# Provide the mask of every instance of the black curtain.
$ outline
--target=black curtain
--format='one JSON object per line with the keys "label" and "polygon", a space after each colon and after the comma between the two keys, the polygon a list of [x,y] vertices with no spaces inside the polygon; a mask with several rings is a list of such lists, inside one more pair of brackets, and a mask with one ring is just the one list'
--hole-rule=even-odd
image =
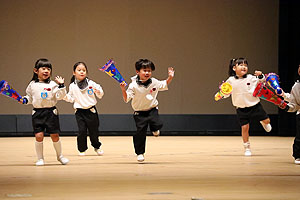
{"label": "black curtain", "polygon": [[[300,0],[280,0],[279,5],[279,63],[278,70],[280,81],[281,86],[285,92],[290,92],[293,85],[298,77],[298,67],[300,63]],[[295,136],[296,132],[295,113],[287,113],[279,109],[278,118],[278,134],[281,136]]]}

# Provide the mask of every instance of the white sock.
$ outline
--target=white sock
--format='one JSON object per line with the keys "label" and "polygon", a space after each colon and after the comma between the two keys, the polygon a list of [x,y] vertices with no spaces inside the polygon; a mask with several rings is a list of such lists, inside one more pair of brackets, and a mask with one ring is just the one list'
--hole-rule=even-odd
{"label": "white sock", "polygon": [[43,141],[41,142],[36,141],[35,144],[35,148],[38,160],[43,159],[44,159],[43,154]]}
{"label": "white sock", "polygon": [[245,149],[250,149],[250,142],[247,142],[243,144]]}
{"label": "white sock", "polygon": [[53,142],[53,145],[55,149],[57,156],[58,159],[62,154],[62,151],[61,144],[60,140],[56,142]]}

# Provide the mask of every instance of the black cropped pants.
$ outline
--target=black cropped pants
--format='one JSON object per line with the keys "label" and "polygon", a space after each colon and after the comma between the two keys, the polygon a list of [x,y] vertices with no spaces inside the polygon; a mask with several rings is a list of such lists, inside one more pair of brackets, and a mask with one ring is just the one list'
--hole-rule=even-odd
{"label": "black cropped pants", "polygon": [[146,135],[148,127],[149,126],[150,127],[150,131],[153,132],[159,130],[163,127],[163,124],[160,118],[158,113],[158,109],[155,107],[148,111],[135,111],[133,116],[135,121],[137,130],[135,134],[133,136],[133,140],[135,151],[137,155],[146,153],[145,152],[146,142]]}

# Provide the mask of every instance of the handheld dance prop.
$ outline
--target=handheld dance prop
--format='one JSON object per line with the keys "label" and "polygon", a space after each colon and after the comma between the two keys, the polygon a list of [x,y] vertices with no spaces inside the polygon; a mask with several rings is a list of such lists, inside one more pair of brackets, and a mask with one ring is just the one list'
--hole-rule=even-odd
{"label": "handheld dance prop", "polygon": [[102,68],[100,68],[98,69],[104,72],[110,76],[111,77],[118,81],[120,83],[125,83],[127,85],[126,81],[124,79],[116,67],[115,68],[114,61],[110,59]]}
{"label": "handheld dance prop", "polygon": [[232,90],[232,88],[231,84],[230,84],[227,82],[223,82],[219,87],[220,90],[215,94],[215,101],[217,101],[223,98],[225,96],[223,95],[227,95],[231,94]]}
{"label": "handheld dance prop", "polygon": [[273,73],[270,73],[266,75],[266,81],[269,86],[273,89],[274,89],[277,94],[280,95],[282,94],[282,90],[279,84],[279,78],[277,74]]}
{"label": "handheld dance prop", "polygon": [[255,97],[258,97],[279,106],[282,109],[286,108],[287,104],[283,99],[278,96],[271,90],[262,83],[259,83],[256,87],[253,93],[254,98]]}
{"label": "handheld dance prop", "polygon": [[3,80],[0,83],[0,93],[5,96],[12,98],[16,100],[20,103],[23,103],[23,99],[22,96],[21,96],[9,85],[7,81]]}

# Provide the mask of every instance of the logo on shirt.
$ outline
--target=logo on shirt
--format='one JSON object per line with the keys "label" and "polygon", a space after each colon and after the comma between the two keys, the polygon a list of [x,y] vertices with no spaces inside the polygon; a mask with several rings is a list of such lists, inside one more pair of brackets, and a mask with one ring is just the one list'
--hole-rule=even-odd
{"label": "logo on shirt", "polygon": [[94,92],[91,86],[90,86],[88,90],[87,89],[87,93],[90,95],[93,95],[94,93]]}
{"label": "logo on shirt", "polygon": [[46,99],[48,96],[48,95],[47,91],[51,91],[51,88],[44,88],[44,92],[41,92],[41,97],[42,99]]}
{"label": "logo on shirt", "polygon": [[41,97],[42,99],[46,99],[48,97],[48,93],[46,92],[41,92]]}
{"label": "logo on shirt", "polygon": [[156,91],[156,88],[152,88],[150,91],[150,95],[151,94]]}

